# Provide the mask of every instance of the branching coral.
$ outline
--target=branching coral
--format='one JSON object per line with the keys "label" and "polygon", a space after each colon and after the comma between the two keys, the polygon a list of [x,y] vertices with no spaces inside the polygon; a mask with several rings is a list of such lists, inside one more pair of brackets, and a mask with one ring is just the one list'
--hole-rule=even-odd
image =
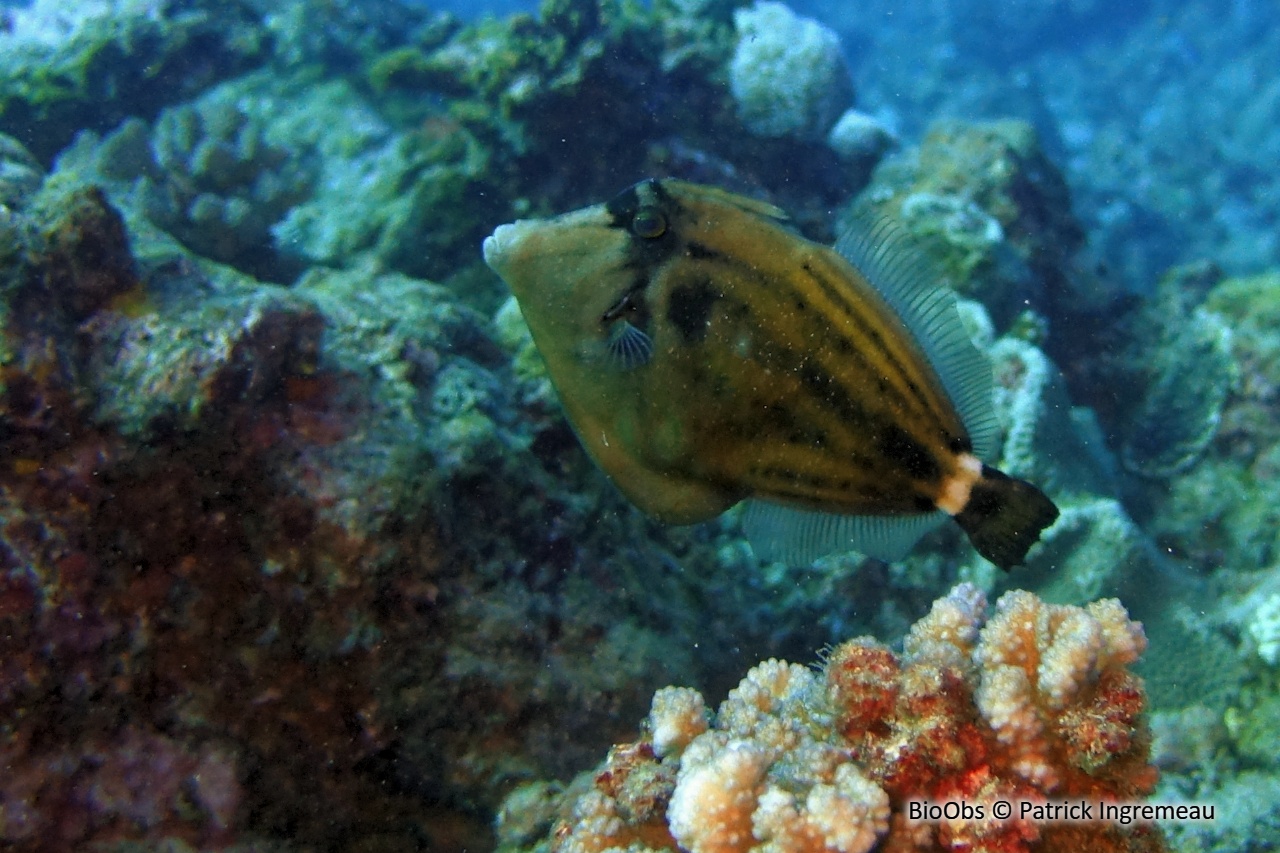
{"label": "branching coral", "polygon": [[984,594],[964,583],[940,601],[907,635],[902,655],[866,637],[846,642],[832,651],[822,672],[774,660],[760,664],[731,692],[708,729],[700,695],[682,688],[659,691],[648,722],[649,739],[615,749],[589,789],[553,834],[556,850],[679,849],[700,853],[808,851],[850,853],[869,851],[1162,851],[1158,829],[1102,823],[1039,823],[1020,818],[912,822],[907,805],[922,800],[986,804],[1046,799],[1130,800],[1151,792],[1158,772],[1147,761],[1149,742],[1141,682],[1126,669],[1146,647],[1142,629],[1114,599],[1081,607],[1047,604],[1026,591],[1003,595],[988,621]]}

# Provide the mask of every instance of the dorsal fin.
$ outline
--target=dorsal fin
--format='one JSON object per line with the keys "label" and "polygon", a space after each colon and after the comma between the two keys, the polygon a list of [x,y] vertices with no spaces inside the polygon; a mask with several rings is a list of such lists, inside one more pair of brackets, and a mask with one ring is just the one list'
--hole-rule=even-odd
{"label": "dorsal fin", "polygon": [[998,424],[992,406],[992,374],[989,359],[975,347],[961,319],[954,293],[945,285],[934,267],[898,224],[887,218],[856,216],[835,243],[835,250],[852,263],[889,303],[928,358],[963,422],[979,458],[989,459],[996,447]]}
{"label": "dorsal fin", "polygon": [[692,183],[676,179],[663,179],[660,183],[665,186],[677,188],[687,195],[704,199],[719,204],[729,205],[767,219],[782,223],[790,224],[790,217],[784,210],[767,202],[711,186]]}
{"label": "dorsal fin", "polygon": [[854,551],[889,562],[902,559],[919,538],[947,519],[946,513],[938,512],[906,516],[864,516],[842,515],[785,506],[757,499],[746,501],[743,517],[743,529],[755,555],[763,561],[781,561],[796,565],[806,565],[823,556],[850,551]]}

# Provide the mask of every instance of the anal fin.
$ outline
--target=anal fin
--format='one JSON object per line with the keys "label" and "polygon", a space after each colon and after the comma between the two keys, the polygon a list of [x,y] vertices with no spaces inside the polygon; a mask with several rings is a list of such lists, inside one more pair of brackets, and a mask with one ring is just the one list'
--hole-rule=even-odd
{"label": "anal fin", "polygon": [[901,559],[921,537],[948,517],[942,512],[905,516],[862,516],[834,514],[785,506],[757,499],[747,501],[743,518],[744,532],[756,556],[761,560],[786,562],[795,565],[806,565],[821,557],[851,551],[891,562]]}

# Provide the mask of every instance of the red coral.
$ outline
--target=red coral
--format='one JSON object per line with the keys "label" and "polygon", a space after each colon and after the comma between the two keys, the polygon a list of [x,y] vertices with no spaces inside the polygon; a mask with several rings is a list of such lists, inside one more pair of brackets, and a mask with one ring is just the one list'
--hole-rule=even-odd
{"label": "red coral", "polygon": [[[1147,762],[1149,739],[1142,714],[1145,701],[1140,681],[1120,666],[1108,665],[1059,712],[1039,709],[1051,724],[1035,746],[1055,768],[1057,783],[1050,791],[1023,775],[1024,743],[1003,743],[976,705],[976,674],[962,670],[959,663],[917,655],[904,662],[873,641],[855,640],[838,647],[831,657],[826,672],[829,699],[835,704],[836,728],[851,745],[853,758],[889,795],[896,813],[903,814],[909,801],[986,803],[1054,799],[1129,800],[1145,795],[1154,787],[1157,771]],[[1102,824],[1059,825],[1017,820],[965,820],[918,824],[896,821],[884,843],[884,850],[945,850],[994,853],[1045,851],[1154,851],[1163,849],[1159,831]],[[1010,647],[1009,660],[1019,661],[1030,648]],[[1025,599],[1019,604],[1040,607],[1038,600]]]}
{"label": "red coral", "polygon": [[828,661],[826,669],[829,695],[834,707],[838,709],[837,729],[855,746],[877,733],[883,734],[886,724],[898,698],[900,668],[897,659],[890,650],[871,641],[856,640],[839,645]]}

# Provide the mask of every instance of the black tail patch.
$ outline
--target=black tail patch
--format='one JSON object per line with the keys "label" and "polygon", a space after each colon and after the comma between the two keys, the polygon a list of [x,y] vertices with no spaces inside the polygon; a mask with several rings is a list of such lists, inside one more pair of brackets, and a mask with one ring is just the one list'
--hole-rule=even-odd
{"label": "black tail patch", "polygon": [[1029,548],[1038,541],[1041,532],[1058,518],[1059,512],[1055,504],[1039,489],[1027,482],[1009,477],[998,470],[984,465],[981,479],[973,486],[970,497],[963,510],[954,517],[981,555],[1006,571],[1024,562]]}

